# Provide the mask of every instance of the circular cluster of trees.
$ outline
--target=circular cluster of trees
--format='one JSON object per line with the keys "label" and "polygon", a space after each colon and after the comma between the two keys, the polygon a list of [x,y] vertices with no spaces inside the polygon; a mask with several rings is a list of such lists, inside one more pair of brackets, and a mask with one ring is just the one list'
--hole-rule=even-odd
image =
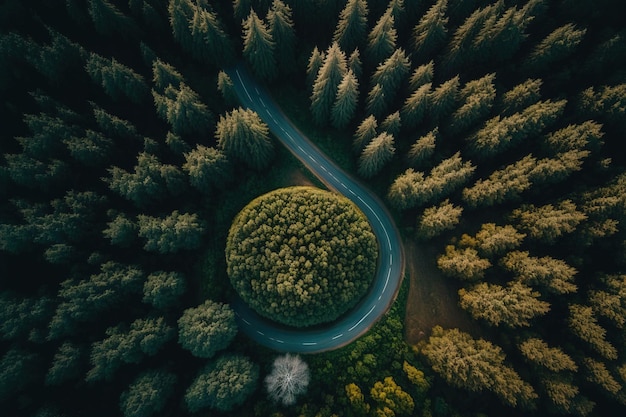
{"label": "circular cluster of trees", "polygon": [[377,245],[375,237],[364,215],[347,199],[332,193],[311,187],[290,187],[273,191],[257,198],[247,205],[236,217],[231,227],[227,241],[226,254],[229,277],[234,287],[245,302],[262,315],[284,324],[300,327],[313,325],[334,320],[356,304],[368,289],[374,275],[377,255]]}

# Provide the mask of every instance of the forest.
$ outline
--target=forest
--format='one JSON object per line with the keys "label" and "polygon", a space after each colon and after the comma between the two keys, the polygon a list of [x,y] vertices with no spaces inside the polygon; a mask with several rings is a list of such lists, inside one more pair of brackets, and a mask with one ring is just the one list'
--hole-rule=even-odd
{"label": "forest", "polygon": [[[626,155],[620,142],[626,133],[626,25],[622,0],[31,0],[5,0],[0,3],[0,289],[0,410],[10,417],[150,416],[399,417],[581,416],[598,417],[626,412]],[[325,186],[279,143],[260,116],[239,102],[228,71],[236,64],[246,65],[298,128],[343,169],[368,186],[389,208],[407,247],[435,251],[429,261],[438,274],[404,278],[396,301],[366,335],[336,350],[309,355],[275,351],[253,342],[240,331],[231,301],[238,291],[229,260],[229,231],[240,213],[259,197],[286,187],[307,185],[311,194],[298,203],[308,213],[289,211],[282,225],[298,240],[316,232],[299,226],[300,217],[327,219],[337,215],[326,203],[313,204]],[[446,326],[442,317],[429,317],[434,324],[415,342],[407,338],[413,290],[422,280],[438,280],[453,296],[449,308],[471,325]],[[324,240],[356,238],[364,254],[373,254],[372,239],[357,212],[335,230],[324,230]],[[374,255],[355,260],[349,247],[342,262],[356,288],[372,266]],[[241,237],[250,250],[277,231]],[[263,217],[250,215],[255,227],[263,230]]]}

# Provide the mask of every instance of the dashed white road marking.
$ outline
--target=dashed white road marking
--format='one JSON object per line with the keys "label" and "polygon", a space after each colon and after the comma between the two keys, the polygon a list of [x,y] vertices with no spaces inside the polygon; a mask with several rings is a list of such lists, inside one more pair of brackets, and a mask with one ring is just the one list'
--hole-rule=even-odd
{"label": "dashed white road marking", "polygon": [[240,83],[242,86],[247,96],[252,103],[252,99],[243,81],[239,72],[239,70],[236,70],[237,75],[239,79]]}
{"label": "dashed white road marking", "polygon": [[332,336],[332,340],[335,340],[343,336],[343,332],[342,334],[339,334],[333,337]]}
{"label": "dashed white road marking", "polygon": [[251,323],[249,321],[244,318],[242,318],[242,321],[247,325],[251,325]]}
{"label": "dashed white road marking", "polygon": [[256,332],[260,335],[264,336],[266,335],[262,332],[258,330]]}
{"label": "dashed white road marking", "polygon": [[347,330],[350,331],[351,331],[363,322],[372,312],[376,306],[374,305],[358,322],[349,329]]}
{"label": "dashed white road marking", "polygon": [[310,346],[317,345],[317,342],[302,342],[302,345],[305,346]]}

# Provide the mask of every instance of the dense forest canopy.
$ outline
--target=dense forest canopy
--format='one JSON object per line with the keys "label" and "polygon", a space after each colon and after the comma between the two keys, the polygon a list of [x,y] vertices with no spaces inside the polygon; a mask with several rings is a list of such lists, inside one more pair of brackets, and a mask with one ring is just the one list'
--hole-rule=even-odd
{"label": "dense forest canopy", "polygon": [[[0,3],[0,152],[0,407],[7,416],[210,415],[327,417],[334,416],[603,416],[626,411],[626,160],[621,141],[626,131],[626,31],[622,0],[6,0]],[[261,117],[238,102],[227,70],[240,61],[268,88],[294,123],[343,168],[366,183],[388,206],[409,248],[435,252],[427,261],[438,273],[406,278],[395,305],[365,336],[337,350],[303,357],[283,355],[255,344],[238,330],[225,252],[231,223],[249,202],[275,189],[317,181],[278,143]],[[459,318],[457,327],[441,325],[446,317],[427,317],[432,325],[415,342],[405,340],[407,306],[419,301],[432,313],[438,301],[418,296],[425,282],[436,280],[452,294],[447,309]],[[423,258],[408,252],[407,263]]]}
{"label": "dense forest canopy", "polygon": [[246,303],[262,315],[281,323],[297,327],[303,327],[333,321],[353,307],[367,291],[373,279],[377,258],[377,245],[375,237],[365,217],[356,206],[345,197],[311,187],[290,187],[273,191],[252,201],[235,217],[226,242],[226,258],[229,278],[234,288]]}

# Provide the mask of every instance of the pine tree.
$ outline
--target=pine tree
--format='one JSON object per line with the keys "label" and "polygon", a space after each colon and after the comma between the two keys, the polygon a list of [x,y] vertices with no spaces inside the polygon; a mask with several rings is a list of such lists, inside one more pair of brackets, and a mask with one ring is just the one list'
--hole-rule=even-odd
{"label": "pine tree", "polygon": [[626,275],[610,275],[602,278],[603,288],[589,291],[589,301],[595,312],[599,315],[605,317],[613,322],[617,328],[622,329],[626,326]]}
{"label": "pine tree", "polygon": [[440,255],[437,259],[437,266],[445,275],[457,278],[466,281],[478,281],[482,279],[486,270],[492,266],[491,262],[487,259],[480,257],[477,250],[470,247],[462,248],[458,248],[453,245],[448,245],[445,249],[445,254]]}
{"label": "pine tree", "polygon": [[434,153],[439,132],[438,128],[435,128],[419,138],[417,140],[410,148],[407,156],[411,165],[418,166],[431,157]]}
{"label": "pine tree", "polygon": [[86,357],[85,353],[81,347],[76,345],[72,342],[66,341],[56,351],[52,360],[52,363],[46,375],[45,384],[49,386],[59,385],[65,382],[79,377],[82,371]]}
{"label": "pine tree", "polygon": [[364,51],[368,61],[374,64],[381,63],[390,56],[396,50],[397,34],[394,23],[394,17],[392,11],[389,7],[386,12],[379,18],[376,24],[369,33],[367,47]]}
{"label": "pine tree", "polygon": [[380,130],[388,133],[396,137],[400,132],[401,126],[401,122],[400,111],[395,112],[390,114],[381,122],[380,126]]}
{"label": "pine tree", "polygon": [[399,88],[403,83],[410,70],[411,64],[403,49],[397,49],[394,53],[381,64],[377,68],[371,78],[371,84],[374,85],[378,84],[381,85],[386,102],[389,103],[393,101]]}
{"label": "pine tree", "polygon": [[277,75],[277,66],[275,54],[276,45],[271,33],[264,21],[259,18],[253,9],[249,16],[243,23],[243,55],[250,64],[256,76],[263,80],[273,80]]}
{"label": "pine tree", "polygon": [[453,134],[457,134],[471,127],[490,113],[496,97],[496,90],[493,82],[495,78],[495,73],[491,73],[479,79],[468,82],[461,91],[460,95],[464,103],[452,114],[448,129]]}
{"label": "pine tree", "polygon": [[313,87],[311,98],[311,109],[314,119],[318,124],[322,125],[326,124],[330,116],[331,108],[335,100],[338,86],[347,72],[347,60],[345,54],[340,48],[336,41],[326,50],[324,61],[317,74]]}
{"label": "pine tree", "polygon": [[169,0],[168,8],[169,20],[174,37],[187,51],[191,51],[194,40],[191,32],[191,28],[190,24],[197,10],[197,6],[193,4],[191,0]]}
{"label": "pine tree", "polygon": [[182,169],[188,173],[191,185],[201,192],[209,194],[214,187],[221,187],[228,183],[232,177],[232,167],[230,162],[224,153],[216,148],[197,145],[194,149],[184,155],[186,162],[182,165]]}
{"label": "pine tree", "polygon": [[202,7],[196,6],[192,17],[189,21],[189,27],[191,38],[188,49],[194,57],[203,63],[217,67],[223,67],[231,64],[233,59],[233,45],[229,36],[224,30],[217,14]]}
{"label": "pine tree", "polygon": [[358,173],[363,177],[370,178],[377,174],[382,168],[385,165],[392,159],[395,152],[394,137],[385,131],[373,139],[364,149],[358,161]]}
{"label": "pine tree", "polygon": [[422,86],[426,84],[431,83],[434,76],[434,61],[431,60],[429,63],[418,66],[413,72],[409,80],[409,85],[411,89],[415,90]]}
{"label": "pine tree", "polygon": [[357,47],[350,55],[348,58],[348,67],[354,74],[357,79],[361,78],[362,72],[362,62],[360,56],[360,52]]}
{"label": "pine tree", "polygon": [[421,18],[419,22],[413,29],[412,38],[413,46],[416,56],[423,60],[439,47],[443,45],[447,37],[447,29],[448,19],[445,15],[447,7],[448,0],[437,0]]}
{"label": "pine tree", "polygon": [[232,111],[223,116],[221,116],[216,129],[216,136],[218,139],[218,148],[224,152],[227,156],[244,161],[251,167],[255,169],[260,170],[268,166],[274,154],[274,146],[269,136],[269,128],[253,110],[246,110],[239,108]]}
{"label": "pine tree", "polygon": [[558,28],[552,32],[535,47],[529,55],[526,61],[526,68],[536,72],[545,71],[546,68],[561,61],[571,55],[582,40],[586,32],[586,29],[577,29],[574,24],[569,23]]}
{"label": "pine tree", "polygon": [[449,115],[457,105],[459,97],[459,77],[458,75],[437,86],[429,95],[429,114],[431,119],[437,121]]}
{"label": "pine tree", "polygon": [[180,298],[186,290],[185,278],[181,273],[174,271],[167,272],[165,271],[157,271],[148,275],[143,287],[143,302],[148,303],[158,309],[166,309],[177,304]]}
{"label": "pine tree", "polygon": [[179,252],[183,250],[196,249],[201,243],[203,234],[206,228],[205,223],[199,219],[197,214],[181,213],[177,210],[175,210],[163,218],[150,216],[142,214],[138,215],[138,235],[145,239],[144,250],[151,252],[156,252],[162,254],[166,254]]}
{"label": "pine tree", "polygon": [[87,72],[94,82],[102,86],[107,94],[117,101],[128,98],[135,103],[141,103],[147,94],[148,88],[142,76],[137,73],[130,68],[123,65],[113,58],[109,60],[95,53],[91,53],[86,65]]}
{"label": "pine tree", "polygon": [[217,85],[218,89],[222,95],[226,103],[230,106],[235,106],[238,102],[238,98],[234,86],[233,82],[229,75],[225,71],[221,70],[218,74]]}
{"label": "pine tree", "polygon": [[460,222],[460,218],[464,208],[455,206],[447,198],[438,205],[431,207],[425,209],[418,221],[417,230],[417,235],[420,239],[427,240],[439,235],[445,231],[452,229]]}
{"label": "pine tree", "polygon": [[335,128],[340,129],[348,125],[354,116],[358,103],[359,94],[358,85],[358,81],[352,70],[348,70],[338,87],[336,98],[331,110],[331,123]]}
{"label": "pine tree", "polygon": [[526,236],[524,233],[520,233],[511,225],[498,226],[494,223],[486,223],[481,225],[480,229],[475,236],[476,247],[483,256],[491,257],[502,254],[503,252],[517,248],[523,241]]}
{"label": "pine tree", "polygon": [[512,218],[519,222],[520,227],[529,237],[549,242],[553,242],[562,235],[574,232],[579,223],[586,219],[586,215],[578,210],[575,204],[570,200],[563,200],[556,205],[548,204],[537,207],[531,204],[523,206],[513,211]]}
{"label": "pine tree", "polygon": [[532,105],[540,101],[541,97],[541,92],[540,90],[543,83],[541,79],[527,79],[527,80],[508,91],[502,96],[501,105],[501,114],[504,116],[509,116],[515,113],[520,112]]}
{"label": "pine tree", "polygon": [[157,114],[171,125],[173,133],[177,134],[198,133],[203,134],[210,130],[213,120],[213,114],[207,106],[201,100],[199,95],[182,81],[178,87],[170,85],[161,93],[153,89],[152,93]]}
{"label": "pine tree", "polygon": [[596,122],[590,120],[579,124],[571,124],[557,131],[550,133],[545,136],[545,140],[546,148],[552,153],[566,152],[572,150],[579,150],[583,149],[598,150],[603,144],[602,138],[605,134],[602,130],[602,125]]}
{"label": "pine tree", "polygon": [[577,272],[575,268],[567,264],[565,261],[547,256],[539,257],[530,256],[529,251],[511,251],[500,259],[500,265],[505,269],[512,272],[517,280],[530,285],[538,285],[544,288],[549,292],[559,294],[573,293],[577,291],[577,287],[574,282]]}
{"label": "pine tree", "polygon": [[333,41],[338,43],[342,50],[347,51],[351,51],[362,45],[365,39],[367,24],[368,6],[366,0],[348,0],[343,10],[341,11],[340,18],[334,33]]}
{"label": "pine tree", "polygon": [[376,118],[372,115],[370,115],[361,122],[357,128],[353,137],[353,149],[360,154],[365,146],[370,143],[372,139],[376,138],[378,125]]}
{"label": "pine tree", "polygon": [[569,304],[569,310],[568,325],[572,333],[591,346],[594,350],[605,358],[611,360],[617,359],[618,355],[618,351],[610,342],[606,340],[606,329],[599,324],[591,306],[576,304]]}
{"label": "pine tree", "polygon": [[480,283],[467,290],[463,288],[459,290],[460,306],[471,314],[474,319],[483,319],[493,326],[504,324],[511,327],[529,327],[532,319],[545,314],[550,310],[550,304],[545,301],[539,300],[540,293],[533,290],[520,282],[512,281],[505,287],[487,283]]}
{"label": "pine tree", "polygon": [[366,112],[376,117],[380,117],[387,109],[389,103],[385,94],[385,90],[381,84],[375,84],[368,93],[366,100]]}
{"label": "pine tree", "polygon": [[[435,326],[428,341],[420,352],[431,365],[434,371],[446,380],[450,385],[476,392],[492,391],[506,404],[512,407],[519,405],[526,409],[532,409],[537,395],[531,385],[524,381],[514,369],[504,363],[505,355],[501,348],[483,339],[474,339],[468,334],[456,329],[445,330],[440,326]],[[507,381],[504,384],[498,381]]]}
{"label": "pine tree", "polygon": [[325,60],[325,52],[320,52],[316,45],[312,51],[308,62],[307,69],[307,84],[312,88],[318,76],[318,73],[323,64]]}
{"label": "pine tree", "polygon": [[432,88],[432,83],[426,83],[415,90],[405,101],[401,111],[401,115],[407,128],[411,128],[415,127],[421,123],[427,113],[427,111],[430,107],[430,103]]}
{"label": "pine tree", "polygon": [[89,0],[88,12],[98,33],[105,35],[118,35],[126,37],[132,36],[133,37],[139,35],[139,30],[135,22],[118,9],[114,4],[107,0]]}
{"label": "pine tree", "polygon": [[214,409],[220,411],[228,411],[244,402],[252,393],[256,387],[259,372],[258,366],[253,364],[247,357],[234,355],[225,355],[207,364],[200,372],[196,378],[186,391],[184,397],[185,403],[190,412],[196,412],[206,408]]}
{"label": "pine tree", "polygon": [[276,45],[275,50],[275,54],[278,68],[285,74],[292,73],[295,69],[295,64],[296,60],[295,53],[296,36],[292,19],[292,8],[280,0],[273,0],[271,8],[268,12],[267,19],[271,36]]}
{"label": "pine tree", "polygon": [[524,356],[528,360],[532,363],[540,366],[554,372],[569,371],[574,372],[578,371],[578,367],[572,358],[559,347],[551,347],[543,340],[539,338],[528,338],[518,345],[520,351]]}

